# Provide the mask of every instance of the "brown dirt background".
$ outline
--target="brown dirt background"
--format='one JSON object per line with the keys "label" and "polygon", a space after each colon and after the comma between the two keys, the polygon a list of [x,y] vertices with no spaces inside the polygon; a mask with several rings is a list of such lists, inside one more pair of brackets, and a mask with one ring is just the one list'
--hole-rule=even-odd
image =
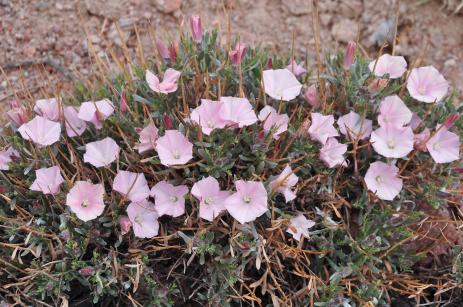
{"label": "brown dirt background", "polygon": [[[154,54],[148,29],[152,27],[158,37],[168,40],[173,40],[179,27],[189,28],[188,17],[193,14],[202,15],[203,29],[218,26],[226,31],[228,16],[231,21],[231,32],[248,45],[258,44],[275,51],[290,55],[293,36],[295,40],[295,54],[312,68],[315,61],[314,44],[311,22],[312,10],[311,0],[188,0],[63,0],[59,1],[43,0],[0,0],[0,64],[6,75],[0,75],[0,107],[15,97],[8,83],[26,99],[31,101],[35,98],[53,95],[56,89],[69,89],[71,84],[65,75],[70,72],[75,75],[88,76],[95,72],[96,66],[92,62],[84,29],[86,28],[99,56],[104,59],[108,56],[107,51],[110,46],[121,54],[122,43],[126,44],[131,52],[136,53],[136,39],[134,24],[138,27],[144,52],[148,57]],[[422,57],[421,65],[434,64],[461,94],[463,89],[463,16],[455,13],[461,0],[403,0],[398,3],[399,17],[397,54],[405,56],[409,62]],[[319,5],[321,47],[323,52],[332,52],[344,47],[347,41],[356,38],[358,33],[362,47],[373,57],[392,26],[397,0],[320,0]],[[125,40],[121,41],[115,26],[116,21],[120,24]]]}

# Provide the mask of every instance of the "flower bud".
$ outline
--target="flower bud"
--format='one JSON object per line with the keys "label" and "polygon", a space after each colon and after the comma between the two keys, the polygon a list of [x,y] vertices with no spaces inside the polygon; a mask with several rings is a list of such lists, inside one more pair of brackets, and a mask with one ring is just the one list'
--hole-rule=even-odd
{"label": "flower bud", "polygon": [[230,51],[229,54],[231,61],[234,65],[240,65],[246,53],[246,47],[244,44],[238,43],[233,50]]}
{"label": "flower bud", "polygon": [[349,41],[346,48],[344,59],[344,65],[343,65],[345,70],[349,70],[350,66],[354,63],[355,59],[356,47],[356,43],[353,41]]}
{"label": "flower bud", "polygon": [[160,55],[163,59],[168,59],[170,58],[169,51],[167,47],[164,43],[164,42],[158,39],[156,41],[156,46],[158,51]]}
{"label": "flower bud", "polygon": [[173,124],[171,119],[167,113],[164,113],[163,118],[163,123],[166,130],[172,129],[173,128]]}
{"label": "flower bud", "polygon": [[190,17],[190,23],[193,40],[197,43],[201,43],[202,39],[202,34],[203,36],[202,30],[201,17],[197,15],[194,15]]}
{"label": "flower bud", "polygon": [[119,221],[120,226],[122,235],[124,235],[129,232],[132,226],[132,224],[130,220],[127,216],[122,216]]}
{"label": "flower bud", "polygon": [[174,62],[176,61],[178,53],[178,48],[179,50],[178,44],[176,42],[172,42],[169,48],[169,52],[171,61]]}
{"label": "flower bud", "polygon": [[120,105],[120,109],[121,113],[126,113],[128,110],[128,105],[127,100],[126,93],[123,89],[121,92]]}
{"label": "flower bud", "polygon": [[458,114],[454,113],[456,114],[452,114],[444,121],[443,125],[444,125],[446,129],[450,129],[453,125],[459,118],[460,117],[459,114]]}
{"label": "flower bud", "polygon": [[314,83],[313,85],[309,86],[306,91],[304,95],[305,100],[313,107],[317,107],[319,104],[320,103],[316,86]]}
{"label": "flower bud", "polygon": [[386,87],[389,81],[386,79],[375,79],[369,83],[368,87],[368,91],[373,94],[378,92],[382,90],[385,86]]}
{"label": "flower bud", "polygon": [[79,272],[82,276],[87,277],[91,275],[94,271],[93,267],[89,266],[82,268],[79,270]]}

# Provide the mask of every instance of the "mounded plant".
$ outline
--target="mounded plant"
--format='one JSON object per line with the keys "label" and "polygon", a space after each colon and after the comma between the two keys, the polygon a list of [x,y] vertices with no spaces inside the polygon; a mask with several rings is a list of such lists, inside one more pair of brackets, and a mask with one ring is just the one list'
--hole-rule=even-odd
{"label": "mounded plant", "polygon": [[191,33],[168,45],[155,39],[156,57],[121,60],[113,57],[121,72],[111,75],[108,63],[94,57],[100,74],[94,80],[77,83],[73,95],[55,94],[32,103],[18,95],[7,114],[10,120],[0,133],[0,223],[1,299],[6,303],[33,305],[88,304],[150,306],[236,305],[357,306],[381,306],[439,301],[458,301],[463,279],[461,217],[460,111],[444,77],[432,66],[417,67],[400,56],[385,54],[369,60],[358,52],[355,42],[349,43],[345,51],[328,57],[313,69],[294,61],[247,46],[238,40],[233,44],[221,44],[218,31],[203,32],[199,17],[191,17]]}

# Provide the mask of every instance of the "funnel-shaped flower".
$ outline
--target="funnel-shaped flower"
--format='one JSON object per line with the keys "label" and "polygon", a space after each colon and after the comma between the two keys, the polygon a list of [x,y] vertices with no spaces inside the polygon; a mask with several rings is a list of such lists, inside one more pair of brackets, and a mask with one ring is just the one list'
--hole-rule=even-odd
{"label": "funnel-shaped flower", "polygon": [[[445,127],[441,127],[429,140],[426,144],[427,149],[436,163],[448,163],[459,159],[459,155],[460,141],[458,135],[449,131]],[[438,129],[438,127],[435,128]]]}
{"label": "funnel-shaped flower", "polygon": [[127,214],[132,226],[135,236],[141,238],[151,238],[158,235],[159,228],[159,224],[158,219],[159,215],[155,209],[153,204],[146,200],[139,202],[131,202],[127,208]]}
{"label": "funnel-shaped flower", "polygon": [[340,132],[344,135],[349,136],[353,139],[367,139],[370,135],[372,131],[372,121],[362,117],[355,112],[351,111],[349,113],[340,117],[337,121],[339,128]]}
{"label": "funnel-shaped flower", "polygon": [[34,107],[34,111],[39,115],[52,121],[59,121],[60,119],[60,105],[57,99],[53,98],[49,99],[43,99],[37,100]]}
{"label": "funnel-shaped flower", "polygon": [[334,119],[333,115],[324,115],[317,113],[312,112],[311,115],[312,123],[308,130],[309,134],[312,139],[317,141],[324,145],[329,137],[334,137],[339,136],[338,131],[333,127]]}
{"label": "funnel-shaped flower", "polygon": [[0,152],[0,170],[9,170],[9,163],[13,161],[13,158],[18,157],[20,156],[18,152],[12,147],[9,147],[8,149],[1,151]]}
{"label": "funnel-shaped flower", "polygon": [[266,94],[273,98],[277,100],[290,101],[297,97],[300,94],[302,86],[293,73],[287,69],[279,69],[275,70],[271,69],[263,71],[263,83]]}
{"label": "funnel-shaped flower", "polygon": [[387,124],[391,124],[400,127],[409,124],[412,118],[413,114],[408,108],[398,95],[394,95],[385,97],[381,102],[379,110],[378,121],[381,126],[383,126]]}
{"label": "funnel-shaped flower", "polygon": [[315,224],[315,222],[306,218],[302,213],[301,213],[296,216],[290,219],[290,224],[287,230],[287,233],[291,234],[295,240],[300,241],[300,240],[302,236],[308,238],[309,238],[309,233],[308,229],[312,228]]}
{"label": "funnel-shaped flower", "polygon": [[67,195],[66,205],[70,207],[71,211],[75,213],[77,217],[85,222],[96,218],[102,214],[105,208],[104,201],[104,188],[102,184],[93,184],[89,182],[83,181],[77,181],[74,186]]}
{"label": "funnel-shaped flower", "polygon": [[177,82],[180,77],[181,73],[178,71],[168,67],[164,74],[164,78],[161,83],[159,79],[155,74],[148,70],[146,70],[146,80],[150,89],[157,93],[161,93],[166,94],[171,93],[177,91],[178,86]]}
{"label": "funnel-shaped flower", "polygon": [[273,191],[280,193],[284,195],[286,202],[293,201],[296,197],[296,193],[293,192],[292,189],[298,182],[298,176],[294,174],[290,166],[288,164],[279,176],[275,180],[271,181],[270,185]]}
{"label": "funnel-shaped flower", "polygon": [[288,129],[289,118],[287,114],[278,114],[276,110],[273,107],[266,105],[260,112],[258,117],[260,121],[264,122],[263,127],[266,132],[273,131],[273,139],[279,139],[280,135]]}
{"label": "funnel-shaped flower", "polygon": [[221,97],[220,101],[222,105],[220,116],[222,121],[226,122],[226,125],[232,127],[238,127],[240,128],[254,124],[258,120],[251,104],[248,99],[244,98],[232,97]]}
{"label": "funnel-shaped flower", "polygon": [[229,56],[232,63],[232,64],[236,65],[240,65],[246,53],[246,46],[245,44],[237,43],[234,49],[229,52]]}
{"label": "funnel-shaped flower", "polygon": [[416,100],[428,103],[439,102],[447,94],[449,86],[448,83],[438,70],[432,66],[425,66],[427,67],[414,68],[410,74],[407,83],[407,88],[411,96]]}
{"label": "funnel-shaped flower", "polygon": [[36,179],[30,187],[30,190],[42,192],[44,194],[51,194],[53,195],[58,193],[61,185],[64,181],[63,177],[61,176],[60,169],[57,165],[52,167],[39,169],[35,171],[36,175]]}
{"label": "funnel-shaped flower", "polygon": [[213,177],[206,177],[199,181],[194,184],[190,193],[198,199],[200,203],[199,214],[200,217],[208,221],[213,221],[221,212],[225,210],[224,203],[226,198],[230,195],[228,192],[220,190],[219,182]]}
{"label": "funnel-shaped flower", "polygon": [[161,181],[156,184],[151,190],[151,196],[155,198],[155,208],[159,215],[160,216],[164,215],[168,215],[174,217],[182,216],[185,212],[185,196],[188,192],[188,187],[184,185],[175,186],[165,181]]}
{"label": "funnel-shaped flower", "polygon": [[294,60],[291,60],[289,64],[286,68],[288,70],[293,73],[296,77],[304,74],[307,72],[305,68],[304,70],[303,63],[299,64]]}
{"label": "funnel-shaped flower", "polygon": [[150,194],[150,190],[147,183],[146,179],[143,173],[135,173],[127,171],[120,170],[114,179],[113,186],[113,190],[114,190],[122,194],[124,197],[133,202],[138,202],[144,200],[148,198]]}
{"label": "funnel-shaped flower", "polygon": [[378,77],[382,77],[387,74],[392,79],[400,78],[404,73],[407,69],[407,64],[403,56],[392,56],[388,54],[382,54],[379,58],[372,61],[368,66],[371,72],[374,72],[374,75]]}
{"label": "funnel-shaped flower", "polygon": [[267,196],[267,192],[262,182],[237,180],[235,184],[237,192],[228,197],[225,201],[225,207],[232,217],[242,224],[253,221],[258,217],[264,214],[268,210],[267,203],[268,198]]}
{"label": "funnel-shaped flower", "polygon": [[364,179],[368,189],[377,195],[378,198],[391,201],[399,194],[402,188],[402,180],[398,176],[398,172],[399,170],[396,166],[377,161],[371,164],[366,174]]}
{"label": "funnel-shaped flower", "polygon": [[162,164],[166,166],[177,165],[182,165],[186,163],[193,158],[192,151],[193,145],[182,133],[177,130],[166,130],[165,135],[157,140],[156,145],[156,151],[157,151]]}
{"label": "funnel-shaped flower", "polygon": [[86,122],[78,117],[78,108],[71,106],[66,106],[63,111],[64,115],[66,132],[69,138],[70,137],[76,137],[82,135],[85,131],[87,127],[87,126]]}
{"label": "funnel-shaped flower", "polygon": [[150,150],[155,149],[156,145],[156,141],[158,138],[158,129],[153,122],[149,123],[146,127],[139,131],[138,130],[139,138],[139,143],[134,146],[135,150],[136,148],[140,154]]}
{"label": "funnel-shaped flower", "polygon": [[339,143],[337,139],[333,138],[329,138],[325,144],[320,150],[320,158],[330,169],[338,165],[345,164],[345,159],[344,155],[348,149],[346,144]]}
{"label": "funnel-shaped flower", "polygon": [[21,135],[23,139],[31,141],[35,143],[39,146],[48,146],[53,144],[59,140],[61,132],[61,127],[59,123],[51,121],[43,117],[39,116],[35,116],[31,121],[20,126],[18,130]]}
{"label": "funnel-shaped flower", "polygon": [[413,150],[414,139],[413,130],[409,127],[398,127],[392,124],[387,124],[383,126],[372,132],[370,140],[375,151],[385,157],[392,158],[402,158],[406,156]]}
{"label": "funnel-shaped flower", "polygon": [[112,115],[114,111],[114,106],[112,102],[107,99],[102,99],[104,100],[83,102],[79,109],[78,117],[84,121],[93,123],[96,129],[102,129],[102,122]]}
{"label": "funnel-shaped flower", "polygon": [[209,136],[214,129],[224,128],[227,122],[220,116],[223,105],[223,102],[219,101],[215,101],[204,99],[201,100],[201,105],[196,108],[192,111],[190,115],[190,119],[201,127],[202,132]]}
{"label": "funnel-shaped flower", "polygon": [[96,167],[104,167],[109,165],[116,160],[119,156],[120,147],[117,144],[112,138],[108,137],[104,139],[99,141],[89,143],[85,145],[86,149],[86,153],[84,155],[84,162],[89,163]]}

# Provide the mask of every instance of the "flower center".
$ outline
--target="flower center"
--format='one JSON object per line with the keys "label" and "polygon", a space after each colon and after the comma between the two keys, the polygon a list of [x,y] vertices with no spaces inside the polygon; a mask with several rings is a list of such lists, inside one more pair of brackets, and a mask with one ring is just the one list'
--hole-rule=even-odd
{"label": "flower center", "polygon": [[423,86],[422,86],[418,89],[418,93],[421,95],[425,95],[426,93],[426,88]]}
{"label": "flower center", "polygon": [[244,195],[243,200],[246,204],[249,204],[251,201],[252,200],[251,197],[247,196],[245,196]]}
{"label": "flower center", "polygon": [[387,143],[388,148],[390,149],[394,149],[395,147],[395,142],[393,140],[389,140]]}
{"label": "flower center", "polygon": [[207,123],[207,126],[210,128],[214,128],[214,124],[210,119]]}
{"label": "flower center", "polygon": [[180,154],[178,150],[175,150],[173,153],[174,160],[175,159],[180,159]]}
{"label": "flower center", "polygon": [[87,208],[89,206],[89,202],[88,199],[84,199],[81,204],[81,205],[83,208]]}
{"label": "flower center", "polygon": [[378,176],[375,178],[377,183],[383,183],[383,180],[381,176]]}
{"label": "flower center", "polygon": [[170,201],[175,203],[176,201],[177,203],[178,197],[176,196],[171,196],[170,199]]}
{"label": "flower center", "polygon": [[134,220],[134,222],[141,225],[141,224],[143,220],[142,216],[138,215],[137,215]]}
{"label": "flower center", "polygon": [[213,203],[213,198],[211,197],[206,197],[204,202],[205,202],[206,205],[212,205]]}
{"label": "flower center", "polygon": [[438,142],[437,142],[433,145],[433,149],[436,150],[440,150],[441,148],[441,144]]}

